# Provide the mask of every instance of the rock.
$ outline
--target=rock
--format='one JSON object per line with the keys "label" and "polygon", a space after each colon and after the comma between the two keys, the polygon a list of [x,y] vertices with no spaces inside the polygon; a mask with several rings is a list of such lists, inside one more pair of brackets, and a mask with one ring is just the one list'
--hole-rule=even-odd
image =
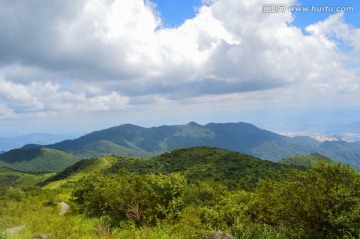
{"label": "rock", "polygon": [[25,226],[26,225],[22,225],[17,227],[6,229],[5,232],[7,234],[14,234],[20,232]]}
{"label": "rock", "polygon": [[63,202],[60,202],[61,208],[59,214],[59,215],[63,215],[68,211],[70,207],[67,203]]}
{"label": "rock", "polygon": [[209,237],[209,239],[234,239],[234,237],[228,234],[225,235],[218,232],[214,234]]}
{"label": "rock", "polygon": [[50,235],[46,234],[42,235],[41,235],[30,238],[31,239],[46,239],[50,238]]}

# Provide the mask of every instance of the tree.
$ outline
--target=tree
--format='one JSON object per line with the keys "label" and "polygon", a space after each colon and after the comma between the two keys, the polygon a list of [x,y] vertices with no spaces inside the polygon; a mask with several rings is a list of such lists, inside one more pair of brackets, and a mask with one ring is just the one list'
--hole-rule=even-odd
{"label": "tree", "polygon": [[263,181],[256,191],[254,199],[250,206],[254,217],[259,221],[275,226],[285,226],[293,229],[298,232],[303,232],[316,238],[323,237],[332,237],[350,235],[359,235],[360,231],[360,177],[359,172],[346,165],[340,164],[331,164],[320,162],[306,171],[301,172],[299,171],[293,172],[288,179],[283,179],[278,182],[271,180],[267,180]]}

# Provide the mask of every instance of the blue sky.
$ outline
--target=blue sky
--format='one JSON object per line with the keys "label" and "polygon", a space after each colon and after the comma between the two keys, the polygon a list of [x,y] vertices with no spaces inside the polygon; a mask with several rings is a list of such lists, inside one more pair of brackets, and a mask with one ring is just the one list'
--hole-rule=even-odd
{"label": "blue sky", "polygon": [[[201,0],[185,0],[181,1],[175,0],[153,0],[152,2],[156,3],[157,7],[156,8],[160,13],[160,14],[165,26],[172,26],[172,27],[181,25],[186,19],[192,18],[196,15],[196,10],[202,5]],[[301,6],[315,6],[319,7],[324,6],[332,6],[336,7],[343,6],[353,6],[355,10],[354,12],[349,12],[345,14],[345,18],[347,22],[354,26],[359,27],[360,25],[360,1],[356,0],[298,0],[297,3]],[[309,25],[325,19],[334,13],[327,12],[316,12],[312,13],[306,12],[300,13],[294,13],[295,21],[292,23],[296,26],[303,28]],[[280,1],[273,1],[270,3],[276,3]]]}
{"label": "blue sky", "polygon": [[[173,0],[156,0],[152,1],[156,4],[156,9],[160,15],[160,16],[165,27],[177,27],[184,23],[188,19],[195,17],[198,10],[202,4],[201,0],[185,0],[181,1]],[[298,0],[296,5],[310,7],[314,6],[320,9],[323,7],[353,7],[354,11],[346,12],[344,14],[344,18],[347,23],[355,27],[360,27],[360,1],[356,0],[317,0],[318,1],[310,0]],[[294,20],[291,24],[302,29],[305,35],[306,33],[306,27],[319,21],[323,21],[334,13],[325,11],[323,12],[293,12]],[[346,52],[352,49],[342,41],[338,41],[339,49]],[[270,3],[275,3],[278,1],[274,1]]]}
{"label": "blue sky", "polygon": [[201,0],[181,0],[183,1],[175,0],[154,0],[156,1],[152,1],[157,4],[156,10],[157,9],[160,13],[160,14],[165,26],[169,26],[172,27],[181,25],[186,19],[188,19],[193,18],[196,14],[196,9],[200,7],[202,3],[201,4]]}
{"label": "blue sky", "polygon": [[[298,0],[298,4],[301,6],[317,6],[319,7],[324,6],[345,7],[349,6],[354,7],[355,11],[345,13],[345,20],[350,24],[359,28],[360,24],[360,1],[356,0]],[[334,13],[326,12],[315,12],[313,13],[303,12],[301,13],[295,13],[295,21],[292,23],[295,25],[303,28],[311,24],[313,24],[319,21],[322,21]]]}
{"label": "blue sky", "polygon": [[[301,6],[354,6],[354,12],[342,15],[334,13],[261,13],[261,5],[280,2],[267,0],[214,0],[205,5],[199,0],[154,0],[155,7],[144,0],[111,0],[107,1],[89,0],[37,0],[28,5],[28,0],[0,1],[0,108],[0,136],[18,135],[35,132],[70,134],[79,134],[126,123],[148,126],[167,124],[182,124],[194,121],[201,123],[246,121],[267,129],[288,133],[301,131],[315,133],[321,125],[326,128],[336,128],[330,125],[356,125],[360,120],[360,79],[360,2],[353,0],[301,0]],[[281,0],[282,4],[291,4],[294,0]]]}

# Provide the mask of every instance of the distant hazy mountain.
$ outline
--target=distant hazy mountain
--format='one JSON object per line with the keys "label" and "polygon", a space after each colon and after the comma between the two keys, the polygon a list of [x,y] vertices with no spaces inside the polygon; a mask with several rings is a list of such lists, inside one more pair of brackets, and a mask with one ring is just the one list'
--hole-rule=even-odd
{"label": "distant hazy mountain", "polygon": [[325,141],[319,145],[319,151],[325,152],[323,154],[335,160],[336,161],[340,161],[348,164],[356,168],[360,169],[360,142],[356,142],[336,141]]}
{"label": "distant hazy mountain", "polygon": [[16,137],[10,138],[0,138],[0,153],[3,151],[7,151],[13,149],[21,147],[24,145],[29,144],[38,144],[40,145],[51,144],[65,140],[69,138],[68,136],[51,134],[35,133],[31,133],[33,134],[28,134]]}
{"label": "distant hazy mountain", "polygon": [[77,139],[64,141],[47,147],[65,151],[80,156],[95,157],[101,154],[114,154],[126,156],[144,157],[158,154],[180,148],[199,146],[211,146],[244,153],[268,160],[275,161],[279,160],[285,157],[299,153],[312,153],[321,143],[308,137],[302,137],[290,138],[265,130],[260,129],[248,123],[228,123],[220,124],[212,123],[205,126],[192,122],[185,125],[165,126],[146,128],[129,124],[119,126],[91,133]]}
{"label": "distant hazy mountain", "polygon": [[[69,157],[73,156],[73,163],[80,158],[88,158],[106,155],[114,155],[136,157],[148,157],[181,148],[200,146],[210,146],[243,153],[267,160],[276,161],[297,154],[305,154],[318,153],[332,158],[337,161],[342,161],[349,164],[354,167],[360,168],[360,143],[352,143],[343,141],[327,142],[322,143],[309,137],[287,137],[266,130],[260,129],[253,125],[246,123],[224,123],[220,124],[214,123],[202,125],[193,122],[185,125],[165,126],[148,128],[127,124],[94,132],[73,140],[67,140],[59,143],[51,144],[45,146],[33,145],[28,145],[18,150],[41,148],[55,149],[58,152],[66,152]],[[19,156],[8,157],[8,153],[1,155],[0,160],[7,156],[7,163],[10,164],[17,161]],[[23,160],[26,161],[32,160],[28,157],[24,156]]]}

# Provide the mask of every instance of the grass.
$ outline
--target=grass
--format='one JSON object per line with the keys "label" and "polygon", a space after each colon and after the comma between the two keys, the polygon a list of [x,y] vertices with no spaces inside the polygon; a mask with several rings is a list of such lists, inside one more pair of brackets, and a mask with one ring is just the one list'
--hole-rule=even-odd
{"label": "grass", "polygon": [[84,164],[79,166],[79,169],[75,169],[71,172],[70,172],[65,175],[64,175],[62,179],[58,180],[51,181],[44,186],[45,189],[54,189],[59,188],[62,186],[70,185],[82,178],[90,174],[91,173],[105,170],[109,168],[116,162],[117,162],[117,158],[113,156],[105,156],[99,158],[88,160],[86,160],[90,162],[88,163],[84,163],[86,161],[81,161],[77,164],[79,164],[83,163]]}
{"label": "grass", "polygon": [[[70,211],[63,216],[59,215],[60,207],[59,202],[64,200],[62,195],[69,189],[66,187],[61,187],[56,189],[50,189],[32,188],[25,190],[16,189],[16,188],[9,189],[5,196],[0,201],[0,229],[3,230],[23,225],[24,227],[17,233],[5,237],[0,236],[0,239],[4,238],[9,239],[17,239],[32,238],[37,236],[48,235],[56,239],[70,238],[87,239],[97,238],[110,239],[124,238],[135,239],[193,239],[202,238],[216,232],[216,229],[210,230],[206,228],[206,225],[200,227],[195,223],[189,222],[186,218],[175,224],[168,223],[165,221],[156,226],[143,225],[139,227],[131,220],[117,222],[113,222],[107,217],[97,217],[93,218],[75,212],[72,204]],[[271,238],[286,239],[285,234],[277,232],[269,227],[259,227],[250,228],[245,225],[238,224],[238,230],[230,233],[237,238]],[[46,206],[45,201],[53,201],[58,203],[54,206]]]}
{"label": "grass", "polygon": [[50,201],[57,202],[62,201],[61,194],[61,190],[44,190],[37,188],[28,189],[28,191],[23,191],[12,188],[7,192],[5,197],[7,197],[0,201],[1,214],[0,219],[0,226],[3,230],[16,227],[23,225],[24,227],[18,233],[7,235],[6,239],[15,239],[32,238],[36,236],[47,235],[51,235],[51,238],[71,238],[71,235],[77,235],[76,238],[96,238],[95,225],[97,220],[87,218],[81,215],[69,215],[63,216],[59,215],[60,205],[58,202],[55,206],[46,206],[43,202]]}

